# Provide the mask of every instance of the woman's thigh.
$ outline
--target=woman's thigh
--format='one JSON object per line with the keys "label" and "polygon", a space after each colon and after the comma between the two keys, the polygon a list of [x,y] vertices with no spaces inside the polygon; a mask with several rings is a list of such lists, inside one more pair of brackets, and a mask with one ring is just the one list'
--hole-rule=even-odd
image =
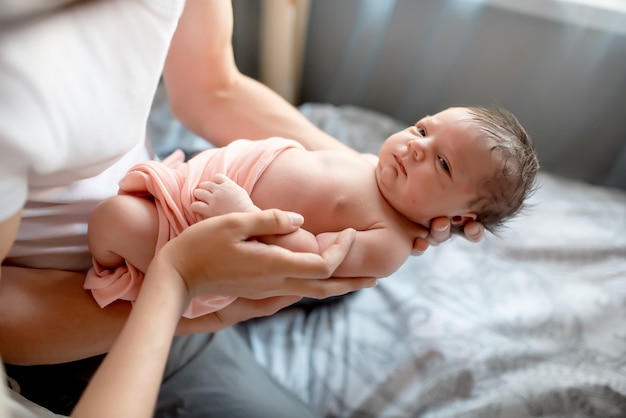
{"label": "woman's thigh", "polygon": [[173,344],[158,402],[155,416],[159,418],[190,417],[271,418],[304,418],[316,416],[301,400],[271,377],[268,372],[257,363],[243,338],[232,327],[214,334],[202,334],[176,338]]}

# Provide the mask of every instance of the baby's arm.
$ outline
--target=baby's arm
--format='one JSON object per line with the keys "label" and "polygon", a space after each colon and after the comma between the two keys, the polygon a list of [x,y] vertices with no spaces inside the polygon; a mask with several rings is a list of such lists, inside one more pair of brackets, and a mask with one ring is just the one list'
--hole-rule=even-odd
{"label": "baby's arm", "polygon": [[[347,256],[332,275],[336,277],[374,277],[378,278],[387,277],[398,269],[407,259],[411,255],[413,240],[400,231],[395,232],[389,228],[380,227],[362,231],[357,231],[355,239]],[[328,247],[337,237],[337,232],[320,233],[316,237],[321,251]]]}
{"label": "baby's arm", "polygon": [[[225,175],[217,174],[212,181],[207,181],[200,183],[198,188],[194,192],[194,196],[197,200],[191,204],[191,210],[205,218],[222,215],[233,212],[251,212],[262,211],[253,202],[247,192],[240,186]],[[263,243],[277,245],[292,251],[321,253],[318,243],[314,235],[301,228],[287,235],[267,236],[263,238]]]}
{"label": "baby's arm", "polygon": [[[412,243],[403,232],[395,232],[389,228],[380,227],[365,231],[358,231],[353,244],[346,258],[335,272],[333,276],[348,277],[386,277],[400,267],[410,254],[412,249]],[[194,196],[199,200],[191,204],[191,209],[205,218],[221,215],[234,211],[243,212],[260,211],[245,190],[226,176],[219,174],[212,181],[202,182],[194,192]],[[336,241],[339,232],[328,232],[315,235],[301,228],[289,234],[264,237],[263,242],[280,246],[292,251],[321,253]]]}

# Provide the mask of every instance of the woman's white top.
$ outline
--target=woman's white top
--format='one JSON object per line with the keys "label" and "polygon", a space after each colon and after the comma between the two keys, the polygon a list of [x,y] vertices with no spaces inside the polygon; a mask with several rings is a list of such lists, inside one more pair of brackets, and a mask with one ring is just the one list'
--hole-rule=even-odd
{"label": "woman's white top", "polygon": [[[87,219],[99,200],[116,194],[118,181],[130,166],[150,158],[146,137],[146,121],[162,70],[168,47],[184,4],[183,0],[54,1],[51,5],[39,0],[0,0],[0,9],[9,12],[0,23],[0,220],[4,220],[23,208],[23,214],[16,241],[6,262],[26,266],[78,270],[87,269],[91,263],[86,244]],[[57,417],[0,384],[0,417]],[[59,2],[69,4],[50,11]],[[0,379],[4,380],[4,370],[0,367]]]}
{"label": "woman's white top", "polygon": [[0,197],[0,220],[4,220],[24,208],[17,239],[5,262],[23,266],[80,270],[88,268],[91,262],[86,245],[86,222],[91,211],[99,201],[116,193],[119,179],[131,165],[150,157],[146,143],[146,123],[171,39],[184,4],[183,0],[112,0],[108,1],[81,1],[51,11],[0,24]]}

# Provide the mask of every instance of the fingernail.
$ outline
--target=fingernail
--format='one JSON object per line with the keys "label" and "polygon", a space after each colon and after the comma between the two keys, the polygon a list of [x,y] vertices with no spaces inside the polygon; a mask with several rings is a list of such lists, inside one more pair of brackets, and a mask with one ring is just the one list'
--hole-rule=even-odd
{"label": "fingernail", "polygon": [[479,229],[477,225],[469,225],[467,228],[466,233],[471,234],[469,235],[474,235],[479,233]]}
{"label": "fingernail", "polygon": [[289,215],[292,225],[297,226],[298,226],[302,225],[304,221],[304,217],[301,215],[297,213],[291,212],[289,212]]}
{"label": "fingernail", "polygon": [[449,228],[450,224],[445,224],[445,225],[435,228],[435,230],[439,232],[443,232],[445,231]]}
{"label": "fingernail", "polygon": [[373,279],[368,281],[366,286],[369,288],[374,287],[378,285],[378,279]]}

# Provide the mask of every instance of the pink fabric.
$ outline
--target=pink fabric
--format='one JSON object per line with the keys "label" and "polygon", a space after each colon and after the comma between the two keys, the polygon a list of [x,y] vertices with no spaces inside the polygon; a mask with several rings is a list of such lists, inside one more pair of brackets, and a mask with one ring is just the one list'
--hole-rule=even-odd
{"label": "pink fabric", "polygon": [[[209,149],[200,153],[185,163],[180,152],[172,154],[162,162],[150,161],[136,165],[131,169],[121,181],[119,193],[154,197],[159,219],[159,228],[156,249],[160,249],[166,242],[175,237],[191,224],[200,221],[202,217],[190,211],[190,205],[194,201],[193,192],[200,182],[212,179],[218,173],[225,174],[242,187],[250,194],[260,176],[278,154],[287,148],[302,147],[298,142],[281,138],[272,138],[258,141],[238,140],[222,148]],[[94,259],[94,265],[87,275],[84,287],[90,291],[100,306],[104,307],[116,300],[135,301],[143,279],[143,273],[128,263],[113,269],[108,269],[100,265]],[[233,302],[235,297],[212,295],[194,298],[184,314],[185,317],[192,318],[216,311]]]}

